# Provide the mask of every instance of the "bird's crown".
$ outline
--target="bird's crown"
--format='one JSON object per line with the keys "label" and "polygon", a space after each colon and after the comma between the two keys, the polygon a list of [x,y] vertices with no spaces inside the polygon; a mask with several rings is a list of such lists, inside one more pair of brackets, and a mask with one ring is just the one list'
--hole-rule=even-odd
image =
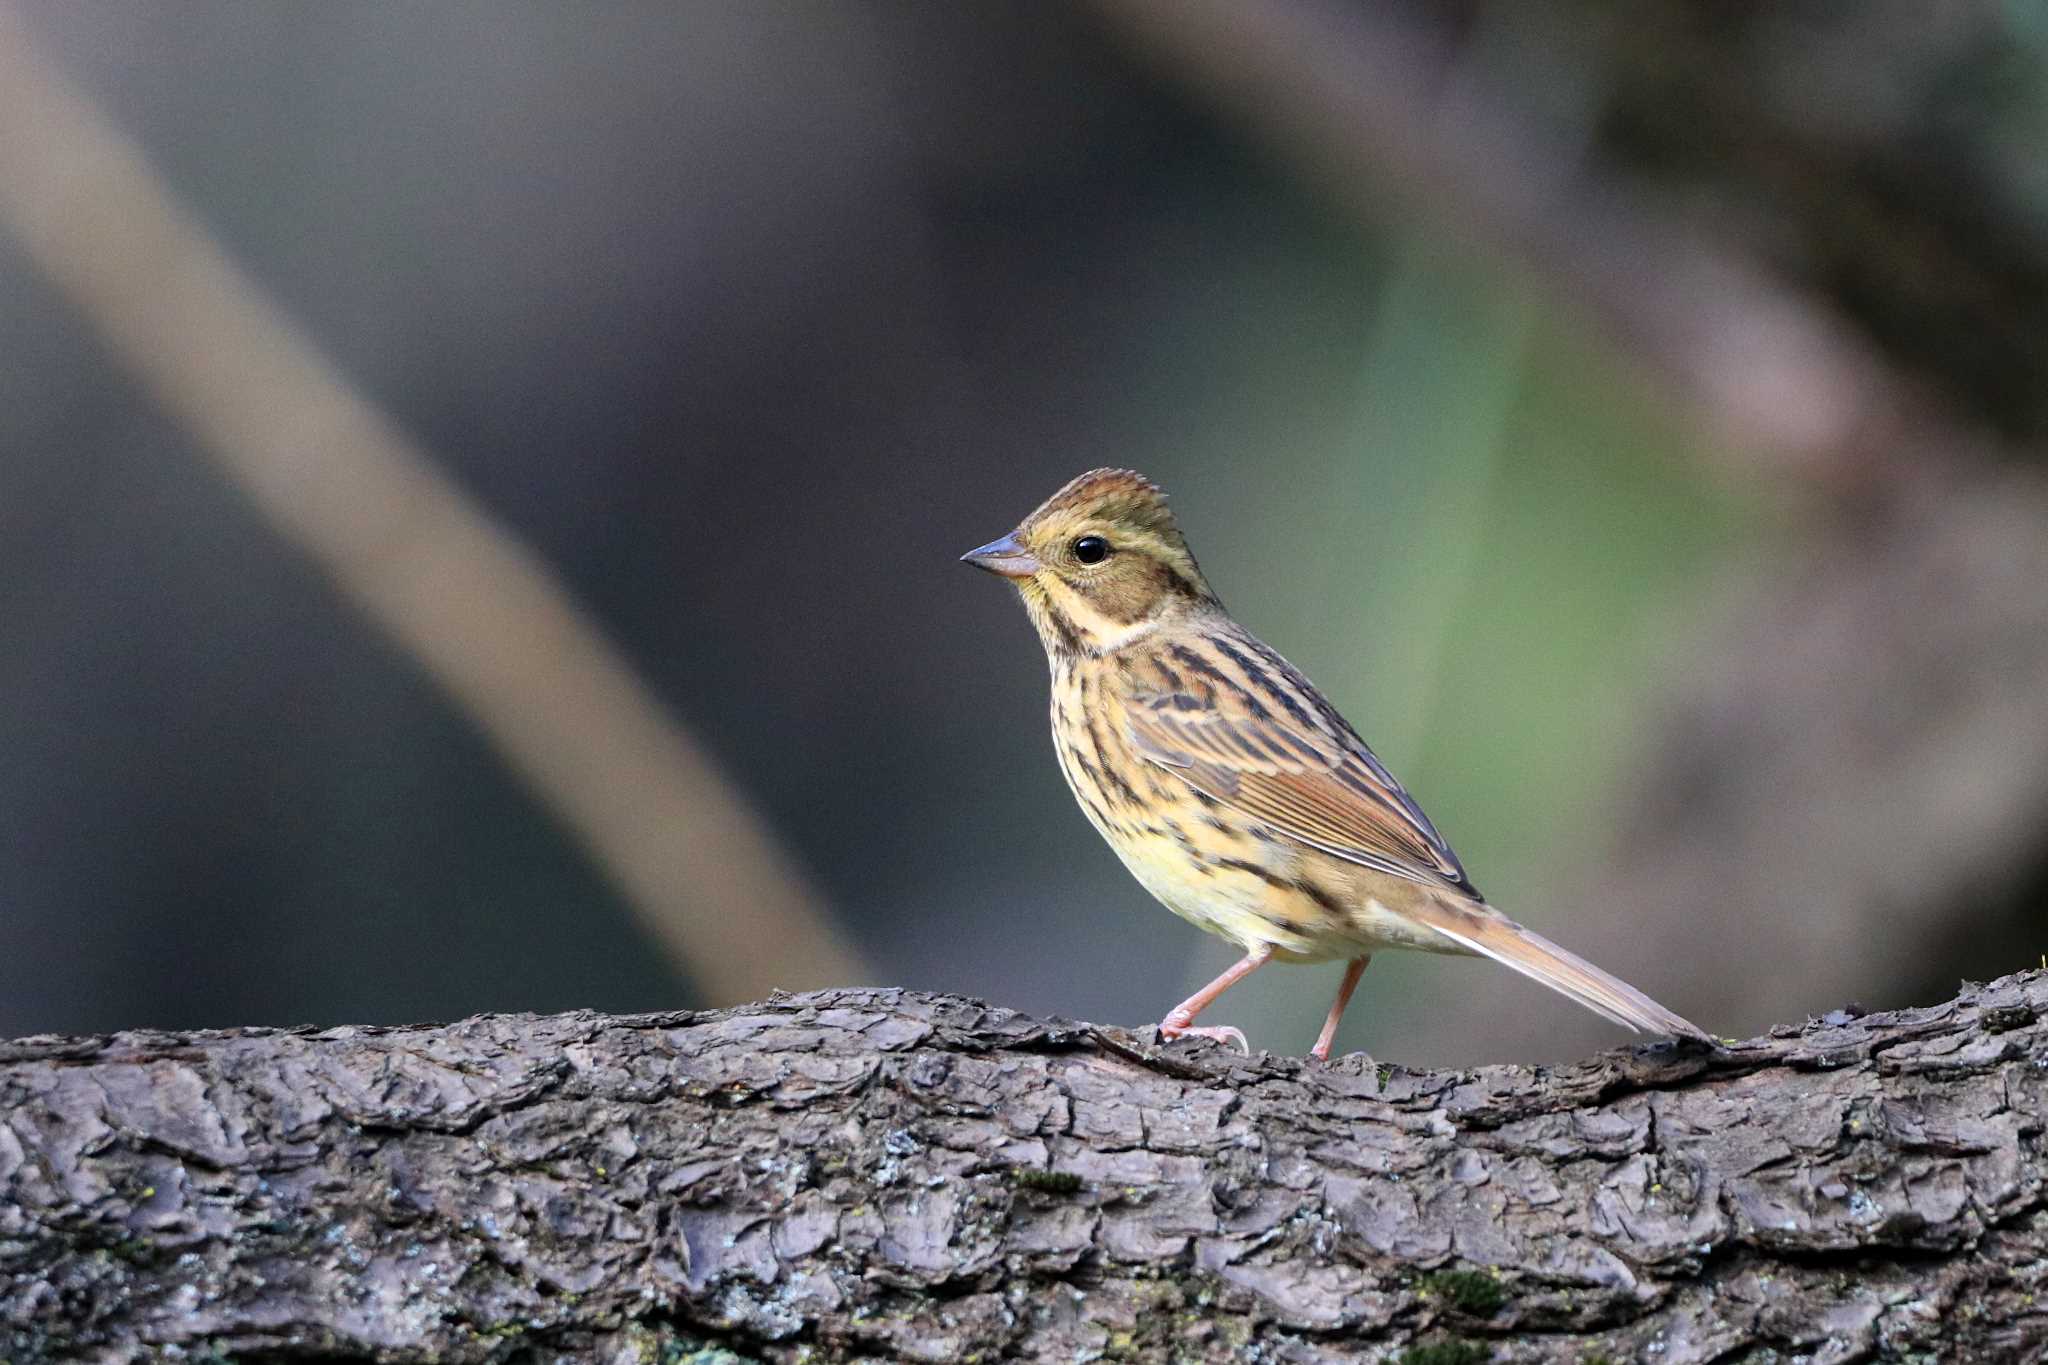
{"label": "bird's crown", "polygon": [[1104,467],[1087,471],[1060,488],[1025,520],[1027,528],[1063,516],[1081,516],[1145,528],[1163,535],[1177,531],[1164,490],[1135,470]]}

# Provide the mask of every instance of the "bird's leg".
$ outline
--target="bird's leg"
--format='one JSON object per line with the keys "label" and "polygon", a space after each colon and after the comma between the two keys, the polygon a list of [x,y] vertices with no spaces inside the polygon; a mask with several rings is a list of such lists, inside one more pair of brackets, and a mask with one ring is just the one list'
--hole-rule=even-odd
{"label": "bird's leg", "polygon": [[1273,949],[1269,944],[1253,950],[1183,1002],[1169,1011],[1158,1027],[1162,1039],[1168,1041],[1187,1036],[1205,1037],[1222,1042],[1233,1042],[1249,1055],[1249,1044],[1241,1030],[1227,1026],[1196,1027],[1192,1024],[1195,1017],[1233,985],[1271,960]]}
{"label": "bird's leg", "polygon": [[1320,1060],[1327,1061],[1341,1018],[1364,971],[1371,959],[1368,954],[1350,961],[1317,1041],[1310,1054]]}

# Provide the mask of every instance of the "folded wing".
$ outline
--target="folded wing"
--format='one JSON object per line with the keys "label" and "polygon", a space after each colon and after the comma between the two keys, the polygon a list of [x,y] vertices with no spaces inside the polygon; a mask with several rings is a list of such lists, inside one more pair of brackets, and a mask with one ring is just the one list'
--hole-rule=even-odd
{"label": "folded wing", "polygon": [[[1402,786],[1296,671],[1275,659],[1252,660],[1235,648],[1181,690],[1133,690],[1126,713],[1131,741],[1143,757],[1178,774],[1195,788],[1294,839],[1360,865],[1420,883],[1449,886],[1479,900],[1456,855]],[[1233,657],[1251,665],[1243,680],[1233,676]]]}

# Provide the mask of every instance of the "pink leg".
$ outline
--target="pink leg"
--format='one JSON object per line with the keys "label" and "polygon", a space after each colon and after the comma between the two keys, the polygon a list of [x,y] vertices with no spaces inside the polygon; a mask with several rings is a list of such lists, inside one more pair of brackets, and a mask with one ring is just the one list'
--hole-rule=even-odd
{"label": "pink leg", "polygon": [[1311,1055],[1321,1060],[1327,1061],[1341,1019],[1351,997],[1370,959],[1369,955],[1353,959],[1349,964]]}
{"label": "pink leg", "polygon": [[1233,985],[1268,962],[1273,950],[1269,945],[1251,952],[1168,1013],[1158,1028],[1162,1038],[1167,1041],[1186,1036],[1206,1037],[1224,1042],[1233,1042],[1248,1054],[1250,1049],[1243,1032],[1230,1026],[1194,1027],[1193,1019]]}

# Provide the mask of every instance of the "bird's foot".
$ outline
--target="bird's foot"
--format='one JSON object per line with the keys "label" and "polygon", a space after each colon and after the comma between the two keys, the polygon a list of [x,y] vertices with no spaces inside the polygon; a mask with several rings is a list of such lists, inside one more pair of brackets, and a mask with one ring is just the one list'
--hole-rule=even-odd
{"label": "bird's foot", "polygon": [[1174,1023],[1170,1018],[1159,1025],[1159,1032],[1163,1041],[1170,1042],[1183,1037],[1200,1037],[1227,1044],[1233,1044],[1247,1056],[1251,1052],[1245,1035],[1240,1029],[1230,1026],[1198,1026]]}

